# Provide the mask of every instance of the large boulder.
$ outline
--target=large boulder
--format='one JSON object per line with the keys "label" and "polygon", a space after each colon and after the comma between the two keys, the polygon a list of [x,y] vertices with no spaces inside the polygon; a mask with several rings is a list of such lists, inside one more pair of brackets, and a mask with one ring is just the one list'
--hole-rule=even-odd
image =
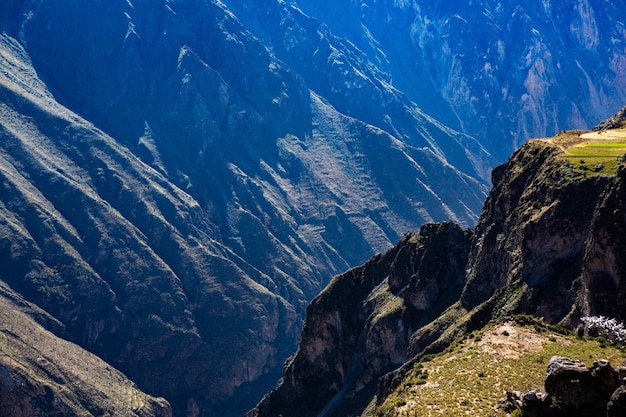
{"label": "large boulder", "polygon": [[587,368],[581,361],[560,356],[553,356],[549,363],[544,383],[546,393],[531,391],[525,394],[518,392],[509,392],[498,404],[495,415],[508,414],[519,408],[525,417],[563,417],[567,416],[588,417],[605,416],[614,417],[626,415],[626,390],[624,385],[620,385],[619,372],[613,368],[607,360],[602,359],[594,362],[591,368]]}
{"label": "large boulder", "polygon": [[619,386],[617,373],[606,360],[595,361],[590,370],[581,361],[559,356],[553,356],[549,363],[544,384],[546,391],[551,397],[551,408],[556,415],[598,416],[606,413],[606,406],[612,394]]}
{"label": "large boulder", "polygon": [[546,391],[551,395],[553,408],[564,411],[576,408],[587,407],[592,404],[597,403],[597,399],[593,394],[588,392],[588,387],[592,385],[592,376],[590,371],[581,361],[559,356],[553,356],[550,361],[544,383]]}

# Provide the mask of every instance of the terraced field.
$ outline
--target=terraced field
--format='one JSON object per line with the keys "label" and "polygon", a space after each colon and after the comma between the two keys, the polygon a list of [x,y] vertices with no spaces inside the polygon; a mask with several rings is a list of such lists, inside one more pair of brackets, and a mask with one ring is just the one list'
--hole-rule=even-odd
{"label": "terraced field", "polygon": [[559,146],[563,151],[561,157],[565,159],[572,173],[585,176],[596,175],[612,175],[620,164],[624,164],[626,160],[626,128],[613,129],[598,132],[580,131],[568,131],[562,132],[552,138],[538,139]]}

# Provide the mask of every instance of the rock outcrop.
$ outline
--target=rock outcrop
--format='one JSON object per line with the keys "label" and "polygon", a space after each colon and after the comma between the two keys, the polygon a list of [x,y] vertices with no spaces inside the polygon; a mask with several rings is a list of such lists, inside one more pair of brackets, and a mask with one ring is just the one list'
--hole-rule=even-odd
{"label": "rock outcrop", "polygon": [[300,416],[333,415],[349,412],[353,399],[365,394],[373,395],[379,377],[407,361],[411,336],[416,329],[434,319],[459,297],[463,284],[471,233],[451,223],[425,225],[418,233],[405,235],[393,249],[372,259],[362,266],[335,277],[326,289],[312,301],[308,308],[299,349],[286,364],[281,385],[271,392],[251,415],[296,415]]}
{"label": "rock outcrop", "polygon": [[567,416],[594,417],[607,415],[611,417],[625,415],[626,411],[623,395],[625,382],[619,380],[619,373],[605,359],[594,362],[591,368],[587,368],[583,363],[578,360],[558,356],[551,358],[545,378],[545,393],[534,391],[523,394],[519,392],[509,392],[506,397],[500,401],[494,416],[509,415],[516,410],[521,410],[523,416],[530,417],[563,417]]}
{"label": "rock outcrop", "polygon": [[[606,205],[602,198],[620,188],[624,180],[624,170],[620,169],[613,177],[602,176],[574,179],[568,177],[564,161],[560,160],[558,147],[539,141],[527,143],[504,165],[494,170],[494,187],[487,200],[475,231],[476,236],[468,265],[467,283],[460,300],[466,308],[472,308],[489,299],[499,289],[516,284],[532,289],[523,297],[524,311],[556,323],[566,319],[574,304],[578,310],[589,305],[582,302],[581,274],[588,266],[589,239],[593,234],[593,226]],[[616,304],[606,304],[603,308]]]}
{"label": "rock outcrop", "polygon": [[621,108],[615,115],[600,123],[592,130],[596,131],[601,131],[623,127],[626,122],[626,107]]}
{"label": "rock outcrop", "polygon": [[[407,241],[417,243],[416,247],[408,245],[405,237],[394,249],[343,275],[336,277],[325,291],[309,305],[299,350],[287,363],[281,384],[264,399],[249,415],[266,416],[285,414],[339,416],[362,410],[374,397],[379,404],[400,385],[406,372],[424,354],[443,351],[455,338],[480,328],[492,319],[518,313],[528,314],[572,329],[580,323],[580,318],[589,315],[608,315],[624,321],[623,290],[626,217],[622,215],[626,169],[621,161],[613,175],[574,175],[562,153],[564,140],[579,139],[580,131],[551,139],[530,141],[493,172],[493,186],[475,230],[462,231],[450,224],[427,225]],[[598,390],[605,406],[618,385],[611,369],[600,362],[588,375]],[[564,398],[570,387],[563,387],[550,376],[546,382],[546,388]],[[594,400],[575,394],[572,398],[591,404]],[[560,367],[551,374],[565,372],[566,367]],[[528,400],[542,403],[543,396]],[[617,394],[614,404],[619,404],[622,398]]]}

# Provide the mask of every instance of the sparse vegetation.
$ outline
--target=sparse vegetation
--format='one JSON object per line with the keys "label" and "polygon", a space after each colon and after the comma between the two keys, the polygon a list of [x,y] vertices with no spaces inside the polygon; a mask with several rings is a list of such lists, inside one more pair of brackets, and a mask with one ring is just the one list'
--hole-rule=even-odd
{"label": "sparse vegetation", "polygon": [[521,326],[532,326],[537,333],[550,332],[556,333],[562,335],[570,335],[572,332],[562,326],[550,324],[545,322],[541,319],[533,316],[523,314],[514,315],[511,319],[516,323]]}
{"label": "sparse vegetation", "polygon": [[459,415],[488,416],[493,415],[495,405],[507,390],[518,390],[543,389],[543,379],[551,356],[558,355],[581,359],[589,367],[594,360],[606,358],[616,367],[626,356],[623,351],[607,343],[601,343],[595,339],[583,339],[561,327],[548,324],[532,316],[518,315],[509,321],[488,326],[478,335],[458,339],[443,353],[426,357],[408,373],[402,386],[374,411],[376,416],[444,416]]}

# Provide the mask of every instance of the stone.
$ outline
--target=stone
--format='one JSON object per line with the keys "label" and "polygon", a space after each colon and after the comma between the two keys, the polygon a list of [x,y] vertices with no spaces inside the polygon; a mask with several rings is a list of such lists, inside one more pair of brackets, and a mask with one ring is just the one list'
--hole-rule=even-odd
{"label": "stone", "polygon": [[532,390],[524,394],[523,393],[522,399],[524,403],[534,402],[538,401],[542,401],[544,397],[544,394],[539,391],[533,390]]}
{"label": "stone", "polygon": [[508,391],[503,399],[501,399],[499,403],[497,408],[498,412],[500,411],[504,412],[508,414],[521,407],[523,403],[522,393],[518,391]]}
{"label": "stone", "polygon": [[500,400],[496,409],[496,415],[501,412],[510,413],[518,408],[522,410],[524,417],[566,417],[574,415],[578,417],[594,417],[604,415],[608,408],[610,417],[624,416],[624,408],[626,404],[626,389],[623,385],[619,387],[618,373],[611,365],[608,360],[602,359],[594,362],[591,368],[587,368],[581,361],[560,356],[553,356],[549,363],[545,380],[546,393],[534,390],[522,394],[517,392],[507,393],[506,397]]}
{"label": "stone", "polygon": [[[595,416],[605,412],[607,403],[611,394],[602,383],[603,379],[593,375],[592,370],[588,369],[581,361],[559,356],[553,356],[550,361],[544,383],[546,391],[552,398],[552,407],[556,413],[571,413],[575,412],[577,416]],[[599,369],[606,368],[599,365]]]}
{"label": "stone", "polygon": [[617,370],[620,383],[624,384],[625,383],[626,383],[625,379],[626,377],[626,360],[625,360],[618,366]]}
{"label": "stone", "polygon": [[620,381],[618,373],[611,365],[607,359],[601,359],[594,362],[591,369],[591,374],[595,381],[597,389],[605,395],[610,396],[620,385]]}

